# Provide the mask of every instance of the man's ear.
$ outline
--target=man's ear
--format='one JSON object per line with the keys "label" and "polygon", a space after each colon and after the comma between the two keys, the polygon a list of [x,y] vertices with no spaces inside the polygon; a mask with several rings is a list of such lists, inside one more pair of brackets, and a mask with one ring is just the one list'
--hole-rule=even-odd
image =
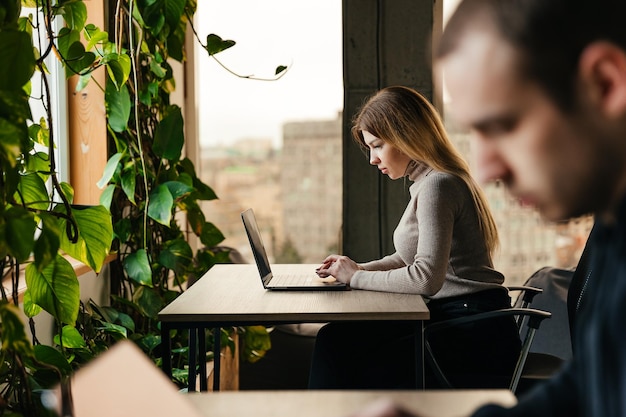
{"label": "man's ear", "polygon": [[587,96],[597,103],[607,116],[613,117],[626,115],[626,51],[611,42],[599,41],[589,45],[583,50],[579,63],[579,67],[582,83],[587,90]]}

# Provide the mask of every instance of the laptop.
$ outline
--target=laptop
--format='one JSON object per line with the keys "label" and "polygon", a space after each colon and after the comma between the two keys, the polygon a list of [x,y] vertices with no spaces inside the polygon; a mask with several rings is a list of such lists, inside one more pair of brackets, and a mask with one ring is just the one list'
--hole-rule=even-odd
{"label": "laptop", "polygon": [[259,272],[263,286],[266,290],[294,290],[298,291],[323,290],[348,290],[349,286],[331,277],[327,278],[320,278],[313,270],[309,273],[303,274],[289,274],[281,275],[272,273],[267,254],[264,246],[253,210],[250,208],[241,213],[241,217],[244,225]]}

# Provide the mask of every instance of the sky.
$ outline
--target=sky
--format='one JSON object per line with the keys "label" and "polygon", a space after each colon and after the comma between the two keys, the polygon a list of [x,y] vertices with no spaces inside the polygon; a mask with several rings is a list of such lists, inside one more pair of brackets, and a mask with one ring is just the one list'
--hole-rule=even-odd
{"label": "sky", "polygon": [[241,75],[252,75],[259,78],[273,78],[276,67],[280,65],[290,66],[288,72],[277,81],[262,81],[238,78],[222,68],[198,44],[195,50],[199,129],[201,146],[227,145],[241,139],[259,138],[272,140],[276,146],[280,145],[282,124],[289,121],[320,119],[333,119],[343,107],[341,1],[335,0],[199,0],[195,20],[195,27],[201,41],[205,45],[207,35],[213,33],[224,39],[234,40],[237,45],[215,56],[229,69]]}

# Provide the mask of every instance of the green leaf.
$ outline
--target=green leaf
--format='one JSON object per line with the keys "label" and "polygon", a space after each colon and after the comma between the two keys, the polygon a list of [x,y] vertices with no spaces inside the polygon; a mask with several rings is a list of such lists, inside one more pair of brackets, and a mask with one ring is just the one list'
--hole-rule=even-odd
{"label": "green leaf", "polygon": [[123,132],[126,130],[131,110],[131,102],[130,95],[126,86],[122,85],[118,91],[112,83],[106,83],[105,100],[106,109],[109,125],[114,132]]}
{"label": "green leaf", "polygon": [[160,35],[163,36],[167,36],[167,33],[163,33],[165,28],[164,28],[166,21],[165,14],[163,8],[165,1],[163,0],[159,0],[157,1],[151,1],[143,11],[143,17],[145,24],[150,30],[150,32],[155,38],[160,39]]}
{"label": "green leaf", "polygon": [[263,357],[267,350],[271,349],[271,342],[269,334],[265,326],[246,326],[243,335],[243,343],[244,348],[241,354],[243,359],[249,362],[254,363]]}
{"label": "green leaf", "polygon": [[193,178],[193,185],[196,191],[191,195],[195,198],[199,200],[203,200],[207,201],[214,200],[218,198],[216,194],[213,189],[204,183],[198,178]]}
{"label": "green leaf", "polygon": [[192,230],[196,235],[200,235],[203,227],[206,222],[206,219],[202,210],[196,202],[187,206],[187,220]]}
{"label": "green leaf", "polygon": [[60,182],[61,189],[66,198],[70,203],[70,205],[73,201],[74,197],[74,191],[72,187],[69,183],[65,182]]}
{"label": "green leaf", "polygon": [[85,50],[90,50],[95,47],[99,43],[108,43],[108,33],[99,29],[99,28],[92,24],[88,24],[84,29],[86,39],[89,40]]}
{"label": "green leaf", "polygon": [[31,318],[36,316],[42,312],[43,310],[41,307],[33,303],[31,297],[30,292],[27,288],[24,294],[23,298],[23,302],[24,308],[23,306],[24,313],[27,317]]}
{"label": "green leaf", "polygon": [[39,124],[34,124],[29,127],[29,136],[37,143],[46,147],[50,146],[49,145],[49,130],[47,126],[46,119],[42,116]]}
{"label": "green leaf", "polygon": [[191,196],[192,198],[200,200],[213,200],[218,198],[214,190],[200,180],[195,172],[195,168],[192,161],[191,162],[188,158],[184,158],[179,165],[182,169],[184,173],[188,176],[192,178],[192,185],[195,189]]}
{"label": "green leaf", "polygon": [[188,173],[183,171],[179,173],[178,178],[175,180],[191,188],[193,188],[193,179]]}
{"label": "green leaf", "polygon": [[[127,314],[120,312],[112,307],[102,306],[102,307],[95,305],[92,300],[91,305],[93,309],[98,311],[98,313],[102,318],[101,323],[103,324],[107,323],[114,324],[118,324],[129,330],[134,331],[135,328],[135,324],[132,318]],[[126,334],[126,331],[123,332]]]}
{"label": "green leaf", "polygon": [[[98,205],[84,208],[76,206],[72,206],[72,214],[78,226],[78,240],[75,244],[70,241],[66,233],[61,233],[61,248],[71,256],[89,266],[96,272],[99,273],[109,251],[113,236],[111,214],[105,207]],[[64,230],[67,224],[67,220],[63,219],[60,223],[61,230]],[[66,211],[60,204],[55,210],[62,212]]]}
{"label": "green leaf", "polygon": [[69,54],[70,46],[78,42],[80,43],[80,32],[76,30],[72,30],[66,27],[64,27],[59,31],[57,39],[58,39],[58,46],[60,54],[67,59]]}
{"label": "green leaf", "polygon": [[176,200],[192,192],[194,189],[190,186],[182,182],[176,181],[169,181],[164,183],[170,192],[175,201]]}
{"label": "green leaf", "polygon": [[121,183],[122,189],[130,202],[136,205],[135,196],[136,179],[137,173],[133,164],[132,166],[128,168],[123,170],[121,176]]}
{"label": "green leaf", "polygon": [[119,313],[116,322],[118,322],[127,329],[133,331],[135,330],[135,323],[133,319],[127,314],[123,313]]}
{"label": "green leaf", "polygon": [[133,19],[137,21],[138,25],[141,27],[145,27],[147,26],[144,20],[143,21],[143,16],[141,15],[138,7],[134,7],[132,11],[133,11]]}
{"label": "green leaf", "polygon": [[22,204],[30,208],[41,210],[46,210],[50,206],[48,192],[46,185],[41,177],[33,172],[20,177],[20,181],[18,185],[18,191],[16,192],[15,199]]}
{"label": "green leaf", "polygon": [[286,70],[287,70],[287,66],[281,65],[279,67],[278,65],[275,71],[275,75],[279,75],[280,74]]}
{"label": "green leaf", "polygon": [[62,329],[62,339],[57,333],[54,337],[54,343],[60,346],[62,341],[62,346],[66,348],[84,348],[88,346],[79,331],[73,326],[65,325]]}
{"label": "green leaf", "polygon": [[183,274],[189,266],[193,264],[193,253],[189,244],[183,239],[176,239],[165,242],[159,256],[159,263],[165,267],[172,270],[179,275]]}
{"label": "green leaf", "polygon": [[66,58],[66,77],[68,78],[75,74],[81,74],[83,70],[88,69],[94,62],[96,58],[94,53],[86,51],[82,42],[76,41],[69,46]]}
{"label": "green leaf", "polygon": [[114,232],[115,236],[119,241],[124,242],[130,240],[130,237],[133,230],[133,222],[128,218],[122,218],[114,224]]}
{"label": "green leaf", "polygon": [[123,267],[130,279],[131,279],[137,283],[148,286],[152,286],[152,273],[147,254],[145,249],[141,249],[136,252],[129,255],[123,260]]}
{"label": "green leaf", "polygon": [[166,21],[172,28],[176,27],[179,23],[183,15],[185,7],[186,0],[171,0],[164,2],[164,9]]}
{"label": "green leaf", "polygon": [[112,156],[108,160],[101,178],[96,185],[101,189],[105,187],[113,176],[123,155],[122,153],[117,153]]}
{"label": "green leaf", "polygon": [[110,210],[110,208],[113,197],[116,187],[114,184],[110,184],[110,185],[106,187],[103,191],[100,196],[100,204],[108,210]]}
{"label": "green leaf", "polygon": [[87,11],[86,6],[83,1],[72,1],[70,2],[66,2],[62,7],[61,13],[63,16],[68,27],[75,30],[82,30],[85,24],[87,17]]}
{"label": "green leaf", "polygon": [[129,56],[124,54],[120,55],[116,53],[111,53],[106,56],[105,59],[106,66],[109,77],[119,91],[121,86],[125,84],[130,74],[131,68],[131,61]]}
{"label": "green leaf", "polygon": [[61,375],[65,376],[72,374],[72,369],[70,365],[61,352],[51,346],[40,344],[34,347],[35,356],[38,362],[47,364],[52,366],[61,371]]}
{"label": "green leaf", "polygon": [[23,262],[28,259],[32,252],[35,244],[34,237],[36,227],[36,223],[33,214],[22,208],[14,206],[5,211],[3,217],[3,222],[5,226],[5,237],[8,248],[8,252],[19,262]]}
{"label": "green leaf", "polygon": [[35,172],[39,174],[45,182],[48,179],[50,170],[50,159],[48,154],[44,152],[37,152],[30,156],[26,165],[28,171]]}
{"label": "green leaf", "polygon": [[86,52],[84,46],[80,40],[75,40],[69,47],[67,53],[65,57],[67,61],[75,61],[79,60],[83,58]]}
{"label": "green leaf", "polygon": [[117,335],[123,337],[121,338],[126,338],[128,337],[127,333],[127,329],[123,326],[112,323],[106,322],[102,322],[101,327],[100,325],[99,329],[104,330],[105,333],[112,335]]}
{"label": "green leaf", "polygon": [[177,106],[170,106],[166,116],[160,122],[155,129],[153,149],[156,155],[171,161],[176,161],[180,159],[184,142],[183,119],[181,109]]}
{"label": "green leaf", "polygon": [[205,48],[209,54],[211,56],[223,51],[235,45],[235,41],[231,40],[224,40],[217,35],[213,34],[209,34],[207,37],[207,42]]}
{"label": "green leaf", "polygon": [[14,123],[4,118],[0,118],[0,157],[8,163],[11,167],[15,166],[22,153],[22,144],[28,140],[28,134],[25,125],[21,126]]}
{"label": "green leaf", "polygon": [[25,278],[32,302],[36,304],[52,315],[55,319],[62,323],[69,324],[75,324],[78,315],[80,299],[80,290],[78,281],[74,269],[70,263],[61,256],[57,255],[54,261],[40,272],[39,272],[34,264],[29,264],[26,268]]}
{"label": "green leaf", "polygon": [[89,73],[85,74],[79,75],[78,81],[75,88],[75,91],[78,92],[82,91],[88,84],[91,79],[91,73]]}
{"label": "green leaf", "polygon": [[0,328],[0,339],[2,343],[2,352],[11,352],[26,356],[31,356],[34,354],[32,346],[27,336],[24,328],[24,324],[21,318],[19,309],[15,305],[8,303],[5,299],[0,302],[0,322],[2,325]]}
{"label": "green leaf", "polygon": [[61,231],[57,219],[49,214],[43,213],[40,216],[42,220],[41,225],[41,232],[35,243],[34,250],[34,263],[38,271],[40,271],[52,262],[55,258],[60,246],[60,239]]}
{"label": "green leaf", "polygon": [[26,124],[27,120],[32,120],[32,115],[30,107],[28,94],[23,89],[18,89],[10,91],[4,90],[0,96],[0,118],[3,117],[15,124],[18,125]]}
{"label": "green leaf", "polygon": [[229,251],[225,250],[214,252],[205,247],[196,253],[196,259],[198,271],[201,273],[208,270],[216,264],[221,263],[231,263],[229,256]]}
{"label": "green leaf", "polygon": [[144,351],[151,352],[161,344],[161,336],[154,334],[148,334],[143,337],[136,341],[136,342]]}
{"label": "green leaf", "polygon": [[178,61],[183,62],[185,58],[184,53],[184,38],[182,41],[180,36],[176,33],[169,35],[167,41],[168,51],[169,57]]}
{"label": "green leaf", "polygon": [[153,59],[151,60],[150,61],[150,68],[151,72],[155,74],[157,77],[162,79],[166,77],[166,72],[164,69],[157,61]]}
{"label": "green leaf", "polygon": [[147,317],[156,319],[159,311],[163,308],[163,303],[156,290],[152,288],[141,286],[136,291],[133,297],[133,300],[137,305],[145,316]]}
{"label": "green leaf", "polygon": [[85,70],[90,70],[91,65],[93,64],[96,58],[95,54],[91,52],[86,52],[84,56],[80,60],[74,61],[65,68],[69,69],[71,66],[71,71],[65,73],[69,77],[76,74],[80,75],[84,75],[86,74]]}
{"label": "green leaf", "polygon": [[6,25],[12,24],[20,17],[21,7],[21,0],[13,0],[11,1],[6,1],[2,3],[2,6],[0,6],[0,28]]}
{"label": "green leaf", "polygon": [[163,225],[169,226],[170,224],[174,202],[173,198],[167,186],[162,184],[155,188],[150,195],[148,209],[148,216]]}
{"label": "green leaf", "polygon": [[225,238],[221,231],[212,223],[206,222],[203,227],[201,232],[200,239],[203,244],[208,247],[213,247],[217,245],[222,242]]}
{"label": "green leaf", "polygon": [[3,29],[0,33],[0,55],[2,59],[0,62],[0,90],[17,90],[22,88],[31,78],[34,72],[35,66],[35,57],[33,51],[32,40],[28,34],[20,31]]}

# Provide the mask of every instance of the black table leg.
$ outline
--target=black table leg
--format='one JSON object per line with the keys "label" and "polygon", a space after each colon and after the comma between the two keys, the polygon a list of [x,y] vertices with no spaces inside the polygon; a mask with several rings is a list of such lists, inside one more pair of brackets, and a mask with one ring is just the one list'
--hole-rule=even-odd
{"label": "black table leg", "polygon": [[200,379],[200,391],[208,391],[206,360],[206,333],[204,327],[198,327],[198,341],[199,361],[200,367],[199,371]]}
{"label": "black table leg", "polygon": [[215,327],[213,336],[214,340],[214,361],[213,378],[214,376],[213,389],[215,391],[219,391],[220,387],[220,373],[221,351],[221,331],[220,327]]}
{"label": "black table leg", "polygon": [[424,349],[423,325],[423,321],[418,321],[416,326],[415,337],[415,369],[416,385],[416,389],[425,389],[425,379],[424,375],[425,371],[424,366]]}
{"label": "black table leg", "polygon": [[161,328],[162,362],[162,370],[168,377],[171,381],[172,375],[172,368],[171,347],[170,330],[169,326],[165,322],[161,322]]}
{"label": "black table leg", "polygon": [[189,329],[189,347],[188,358],[189,362],[188,377],[188,392],[196,392],[196,367],[198,354],[197,345],[197,329],[193,327]]}

